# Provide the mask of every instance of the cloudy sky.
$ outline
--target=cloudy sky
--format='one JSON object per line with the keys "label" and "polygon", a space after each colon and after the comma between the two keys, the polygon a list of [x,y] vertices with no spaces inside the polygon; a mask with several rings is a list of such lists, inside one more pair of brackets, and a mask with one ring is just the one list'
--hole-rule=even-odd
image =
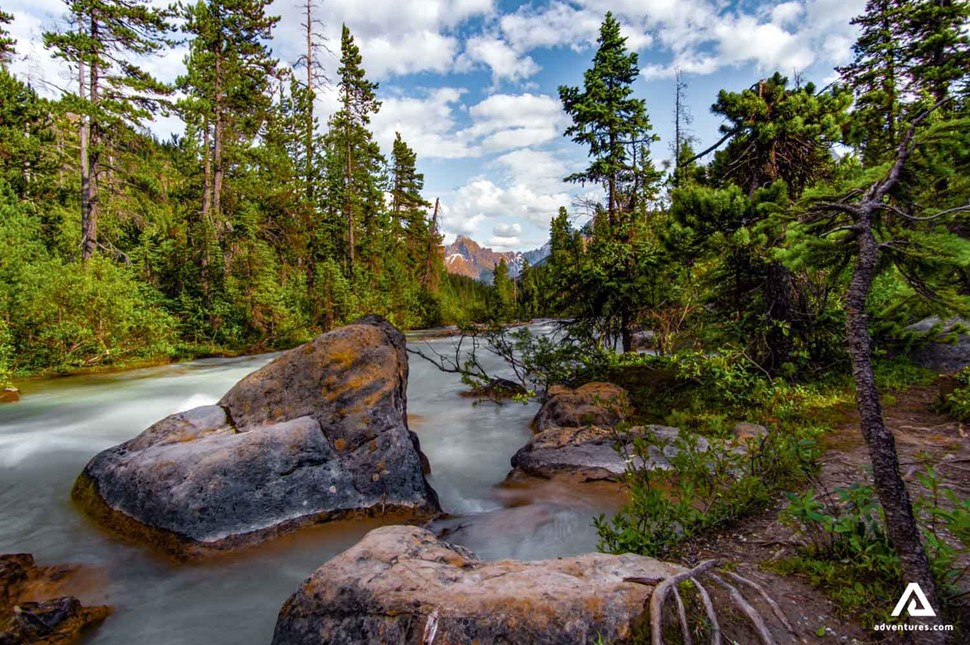
{"label": "cloudy sky", "polygon": [[[715,142],[719,121],[708,111],[719,89],[741,90],[774,70],[818,82],[833,80],[833,67],[847,61],[855,33],[848,21],[864,9],[865,0],[547,0],[323,0],[319,13],[333,50],[339,50],[339,25],[346,22],[358,42],[369,77],[379,82],[383,107],[372,123],[379,141],[388,153],[396,130],[416,149],[426,180],[426,197],[441,197],[446,240],[463,233],[499,250],[539,247],[548,238],[548,223],[562,205],[569,206],[583,187],[564,184],[561,178],[585,166],[585,151],[561,136],[568,119],[561,111],[557,89],[562,84],[579,85],[593,55],[599,26],[608,9],[620,19],[629,47],[639,53],[642,73],[635,90],[645,101],[659,141],[653,148],[655,160],[668,160],[673,127],[674,69],[683,71],[688,104],[693,116],[692,133],[702,145]],[[4,0],[4,10],[14,13],[13,35],[20,40],[14,72],[50,93],[68,81],[41,45],[41,34],[59,21],[65,10],[61,0]],[[282,17],[271,44],[282,63],[291,63],[299,57],[301,13],[295,0],[276,0],[270,10]],[[173,80],[181,70],[184,50],[176,48],[146,65],[165,80]],[[336,97],[329,91],[318,100],[322,120],[335,109]],[[153,126],[160,137],[179,129],[179,122],[172,117]],[[324,61],[332,78],[339,63],[330,59]]]}

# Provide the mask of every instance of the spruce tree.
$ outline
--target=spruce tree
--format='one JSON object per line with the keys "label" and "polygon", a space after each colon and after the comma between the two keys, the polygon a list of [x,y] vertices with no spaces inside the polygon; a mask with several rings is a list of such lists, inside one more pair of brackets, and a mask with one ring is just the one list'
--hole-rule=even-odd
{"label": "spruce tree", "polygon": [[16,40],[11,37],[5,26],[11,23],[13,19],[13,15],[0,10],[0,66],[6,66],[11,62],[15,54]]}
{"label": "spruce tree", "polygon": [[203,296],[209,303],[211,282],[220,273],[212,271],[223,236],[232,228],[231,219],[223,211],[226,176],[233,167],[242,162],[241,153],[257,136],[268,118],[271,106],[270,81],[275,74],[276,64],[265,44],[279,18],[266,15],[267,0],[202,0],[184,8],[185,30],[192,37],[186,62],[186,72],[175,82],[185,95],[178,103],[179,111],[187,126],[187,135],[196,144],[202,168],[200,217],[196,227]]}
{"label": "spruce tree", "polygon": [[625,177],[634,181],[639,169],[630,160],[631,153],[654,140],[644,101],[633,97],[632,86],[640,74],[637,53],[627,51],[625,38],[621,36],[619,22],[608,12],[598,38],[599,47],[594,57],[592,67],[584,72],[584,87],[559,86],[559,95],[565,111],[573,120],[564,134],[587,148],[591,162],[585,171],[571,175],[565,179],[571,182],[602,183],[605,187],[607,201],[606,210],[611,226],[617,226],[621,209],[621,184]]}
{"label": "spruce tree", "polygon": [[[372,115],[378,112],[381,104],[376,97],[377,83],[367,80],[360,52],[348,27],[343,25],[341,43],[341,65],[338,70],[338,87],[341,109],[331,117],[325,141],[327,157],[327,200],[332,211],[339,208],[343,223],[348,276],[353,280],[357,247],[361,244],[357,229],[362,226],[365,234],[372,238],[373,226],[383,209],[382,170],[385,164],[378,145],[368,127]],[[366,239],[364,244],[373,244],[374,239]]]}
{"label": "spruce tree", "polygon": [[65,0],[74,28],[61,32],[44,33],[45,46],[75,68],[79,89],[65,97],[70,109],[79,116],[81,187],[81,259],[88,260],[98,248],[98,221],[100,209],[99,181],[103,171],[102,162],[112,146],[112,134],[122,134],[128,126],[138,126],[156,114],[170,89],[132,61],[133,57],[154,55],[168,44],[167,35],[171,30],[168,11],[153,8],[147,0]]}
{"label": "spruce tree", "polygon": [[853,119],[857,138],[865,161],[872,164],[880,163],[894,150],[898,142],[901,113],[901,96],[904,92],[907,64],[902,47],[903,36],[901,27],[909,0],[868,0],[865,13],[853,19],[851,24],[859,26],[860,34],[853,46],[854,60],[848,65],[838,69],[843,80],[855,93]]}
{"label": "spruce tree", "polygon": [[[964,0],[918,0],[910,3],[904,17],[904,31],[906,38],[903,55],[908,61],[909,74],[912,82],[911,91],[922,91],[928,93],[934,103],[943,103],[966,89],[970,76],[970,4]],[[953,109],[953,105],[941,105],[942,113],[946,114]]]}

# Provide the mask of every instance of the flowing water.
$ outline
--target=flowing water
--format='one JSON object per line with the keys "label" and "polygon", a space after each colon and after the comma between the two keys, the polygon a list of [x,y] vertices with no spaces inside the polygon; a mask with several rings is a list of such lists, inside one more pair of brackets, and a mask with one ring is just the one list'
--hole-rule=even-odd
{"label": "flowing water", "polygon": [[[117,373],[24,383],[22,402],[0,406],[0,553],[31,552],[40,564],[83,563],[93,572],[79,593],[83,603],[112,605],[116,612],[87,638],[88,643],[135,644],[264,644],[270,641],[277,613],[285,600],[321,563],[355,543],[379,521],[340,522],[306,529],[252,549],[191,564],[180,563],[103,530],[79,513],[69,499],[74,479],[96,452],[129,439],[168,414],[217,401],[239,379],[273,358],[269,356],[207,360]],[[530,437],[529,423],[536,405],[477,403],[459,394],[464,387],[456,375],[443,373],[425,361],[412,356],[407,401],[412,424],[433,467],[429,479],[451,517],[433,528],[449,529],[448,540],[471,548],[484,558],[535,559],[576,554],[596,548],[592,516],[616,508],[616,494],[593,488],[570,488],[550,483],[520,487],[498,486],[510,470],[509,459]],[[408,342],[447,352],[455,339],[412,337]]]}

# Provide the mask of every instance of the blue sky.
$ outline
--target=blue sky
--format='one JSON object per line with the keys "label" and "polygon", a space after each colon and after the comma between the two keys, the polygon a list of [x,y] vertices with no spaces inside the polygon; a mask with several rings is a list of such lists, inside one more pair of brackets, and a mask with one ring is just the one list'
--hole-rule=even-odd
{"label": "blue sky", "polygon": [[[716,141],[720,122],[708,111],[719,89],[739,90],[776,71],[824,84],[834,78],[833,67],[847,62],[856,31],[848,21],[863,11],[865,0],[532,0],[323,0],[318,10],[333,50],[339,50],[339,26],[345,21],[356,37],[368,75],[380,83],[381,112],[373,120],[374,131],[386,152],[397,130],[418,153],[428,199],[441,198],[446,241],[461,233],[499,250],[536,248],[547,239],[549,219],[579,195],[597,188],[562,183],[561,178],[585,166],[585,151],[561,136],[568,119],[561,111],[557,89],[560,84],[579,85],[593,55],[599,26],[608,9],[620,19],[629,47],[639,53],[642,72],[634,91],[644,99],[659,140],[652,148],[657,163],[668,158],[673,128],[674,70],[680,68],[687,83],[687,104],[693,116],[691,131],[701,146]],[[41,34],[60,20],[65,8],[60,0],[4,0],[4,9],[15,16],[11,31],[19,42],[14,72],[50,94],[68,83],[66,73],[42,48]],[[296,61],[301,41],[299,0],[276,0],[271,10],[282,17],[271,44],[282,63]],[[145,65],[164,80],[173,80],[181,70],[184,49],[175,48]],[[337,107],[334,92],[324,92],[318,102],[322,122]],[[172,116],[151,126],[161,137],[181,128],[179,121]],[[333,77],[339,63],[330,58],[323,62]]]}

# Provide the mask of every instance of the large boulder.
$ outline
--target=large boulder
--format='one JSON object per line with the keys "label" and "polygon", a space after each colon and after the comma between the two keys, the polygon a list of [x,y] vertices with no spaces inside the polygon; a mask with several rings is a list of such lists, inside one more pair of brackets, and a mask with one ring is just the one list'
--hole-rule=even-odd
{"label": "large boulder", "polygon": [[952,318],[944,321],[934,315],[906,328],[907,330],[916,334],[929,336],[925,342],[914,350],[912,356],[916,363],[928,369],[941,373],[952,373],[970,365],[970,333],[956,333],[970,328],[970,321],[959,318]]}
{"label": "large boulder", "polygon": [[191,557],[252,544],[313,523],[350,516],[388,514],[409,518],[426,517],[441,511],[436,496],[423,476],[422,457],[417,438],[407,427],[406,392],[408,365],[404,336],[380,316],[368,316],[287,352],[239,382],[217,403],[167,417],[129,441],[104,451],[91,460],[77,480],[73,494],[85,510],[111,528],[151,542],[176,556]]}
{"label": "large boulder", "polygon": [[[658,470],[671,469],[670,460],[679,450],[673,443],[680,437],[679,428],[653,425],[632,427],[622,432],[597,426],[572,427],[552,427],[537,434],[511,458],[511,464],[518,471],[534,477],[563,479],[580,482],[605,480],[620,481],[629,466]],[[634,443],[637,438],[644,439],[648,447],[645,455],[638,455],[634,448]],[[710,444],[702,437],[696,437],[697,449],[706,451]]]}
{"label": "large boulder", "polygon": [[48,644],[76,642],[82,632],[104,620],[110,614],[110,608],[105,606],[84,606],[76,597],[63,595],[65,583],[80,571],[79,567],[66,565],[38,566],[30,554],[0,555],[0,645]]}
{"label": "large boulder", "polygon": [[[683,571],[682,567],[643,556],[592,554],[534,562],[510,561],[483,562],[467,550],[438,540],[431,532],[417,527],[393,526],[372,530],[358,544],[324,564],[286,601],[278,617],[273,645],[368,643],[433,643],[437,645],[476,643],[580,644],[633,639],[647,613],[645,606],[655,587],[642,581],[658,581]],[[624,578],[639,578],[641,583],[625,582]]]}
{"label": "large boulder", "polygon": [[593,382],[574,389],[558,385],[549,388],[546,399],[532,423],[537,433],[553,427],[577,427],[588,426],[611,427],[628,418],[632,411],[627,392],[622,388],[611,383]]}

